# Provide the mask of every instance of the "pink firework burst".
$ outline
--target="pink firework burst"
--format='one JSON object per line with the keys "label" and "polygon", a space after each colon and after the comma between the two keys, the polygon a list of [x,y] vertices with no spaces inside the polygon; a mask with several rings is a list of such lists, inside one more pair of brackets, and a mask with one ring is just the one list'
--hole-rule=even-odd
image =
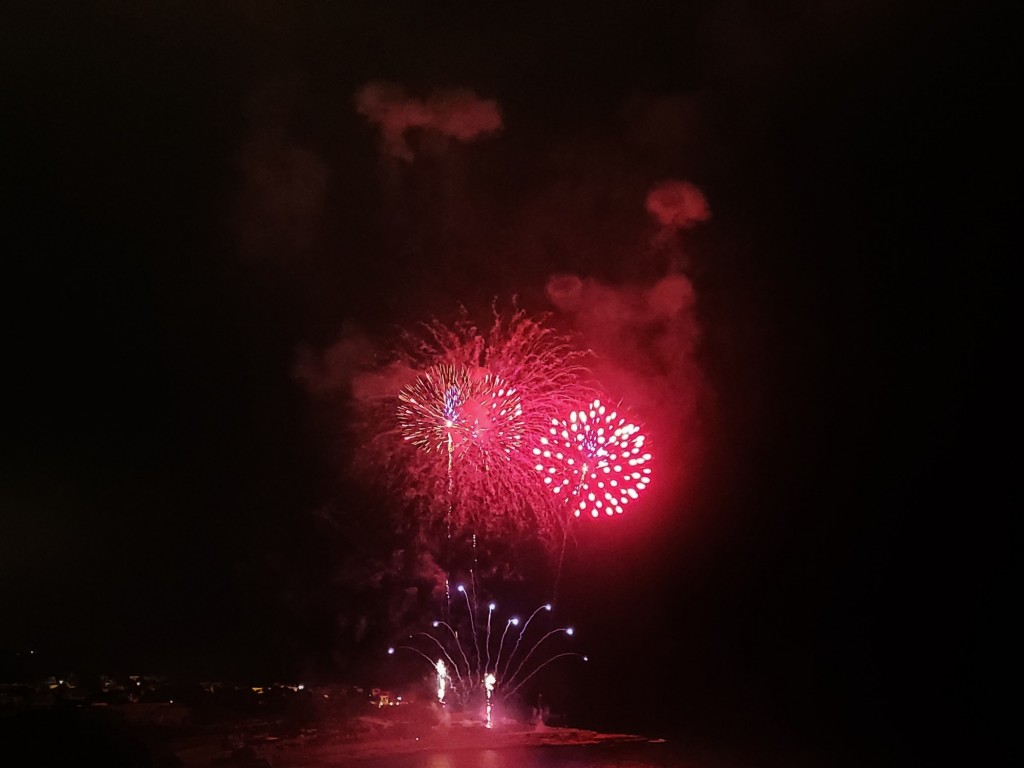
{"label": "pink firework burst", "polygon": [[574,336],[547,326],[545,314],[534,318],[519,309],[505,314],[493,307],[489,322],[476,323],[464,309],[451,325],[434,320],[401,334],[388,366],[402,373],[402,383],[393,393],[357,402],[355,426],[370,436],[355,453],[352,468],[380,484],[399,502],[395,523],[427,530],[459,530],[506,543],[540,540],[549,551],[563,544],[565,526],[571,519],[564,505],[539,482],[530,448],[546,435],[551,420],[595,396],[585,363],[591,357]]}
{"label": "pink firework burst", "polygon": [[652,457],[645,447],[645,437],[640,428],[626,416],[595,398],[586,407],[572,411],[567,419],[552,419],[548,433],[532,451],[535,461],[534,469],[542,473],[544,482],[554,494],[562,496],[577,517],[621,514],[630,503],[636,500],[650,482]]}
{"label": "pink firework burst", "polygon": [[429,452],[446,452],[452,456],[462,456],[469,451],[507,459],[522,443],[525,428],[522,403],[516,388],[496,374],[471,370],[468,366],[441,363],[430,367],[399,393],[398,420],[403,437],[412,444]]}

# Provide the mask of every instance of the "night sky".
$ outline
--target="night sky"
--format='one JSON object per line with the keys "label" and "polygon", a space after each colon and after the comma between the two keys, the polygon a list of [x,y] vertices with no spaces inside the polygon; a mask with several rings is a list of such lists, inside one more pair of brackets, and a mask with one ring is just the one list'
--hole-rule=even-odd
{"label": "night sky", "polygon": [[[594,312],[575,314],[578,329],[652,290],[668,273],[685,275],[694,292],[685,351],[666,353],[664,403],[697,402],[670,437],[679,483],[606,527],[584,531],[563,578],[560,608],[576,616],[594,661],[579,690],[616,699],[591,715],[603,727],[755,738],[805,751],[871,755],[871,765],[919,756],[925,734],[945,730],[968,745],[981,708],[976,690],[998,645],[989,615],[1005,572],[1006,468],[1003,405],[1007,278],[1002,237],[1010,211],[1001,104],[1006,39],[995,22],[938,3],[924,15],[873,1],[606,3],[580,10],[556,5],[402,3],[14,3],[0,17],[3,418],[0,429],[0,649],[37,649],[39,670],[153,671],[210,678],[349,677],[384,634],[357,643],[346,630],[355,609],[345,574],[378,537],[386,502],[345,468],[366,436],[347,419],[355,361],[373,359],[400,328],[500,299],[573,325],[551,300],[552,278],[575,276]],[[706,214],[668,225],[647,209],[648,193],[668,180],[687,182],[706,201]],[[622,330],[618,363],[625,370],[648,351]]]}

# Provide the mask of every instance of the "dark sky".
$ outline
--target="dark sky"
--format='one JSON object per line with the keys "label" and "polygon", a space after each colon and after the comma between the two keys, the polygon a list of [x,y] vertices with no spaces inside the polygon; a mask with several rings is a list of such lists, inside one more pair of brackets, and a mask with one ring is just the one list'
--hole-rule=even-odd
{"label": "dark sky", "polygon": [[[925,723],[958,724],[974,707],[958,691],[981,676],[993,582],[1001,577],[1003,488],[1001,375],[1008,281],[1001,235],[1010,212],[999,77],[1008,59],[998,21],[938,3],[925,14],[866,0],[824,3],[606,3],[583,10],[518,3],[501,13],[484,4],[346,3],[14,3],[0,17],[4,404],[0,449],[0,648],[36,648],[57,667],[153,667],[208,676],[339,674],[340,558],[360,549],[358,527],[341,542],[326,541],[318,509],[362,509],[375,502],[337,463],[361,438],[296,375],[301,360],[317,359],[342,339],[384,339],[394,328],[516,294],[530,311],[552,311],[545,289],[551,276],[573,274],[606,296],[643,295],[672,269],[687,275],[696,299],[689,322],[701,341],[687,358],[702,374],[701,467],[685,490],[615,542],[584,536],[563,593],[593,637],[597,662],[631,704],[608,708],[604,723],[744,732],[824,750],[840,743],[884,759],[915,754]],[[454,92],[457,104],[497,105],[501,130],[413,127],[389,145],[378,122],[357,110],[357,92],[385,83],[409,109]],[[666,233],[644,208],[647,192],[668,178],[688,181],[705,196],[711,217]]]}

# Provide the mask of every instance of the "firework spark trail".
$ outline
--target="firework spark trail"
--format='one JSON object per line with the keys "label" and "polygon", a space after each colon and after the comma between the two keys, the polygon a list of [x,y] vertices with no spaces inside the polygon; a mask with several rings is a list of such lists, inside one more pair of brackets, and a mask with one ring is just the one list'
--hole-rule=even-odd
{"label": "firework spark trail", "polygon": [[468,593],[463,585],[459,585],[456,590],[464,594],[470,621],[471,632],[474,642],[476,652],[477,670],[478,676],[480,672],[479,664],[480,662],[480,655],[479,642],[475,624],[474,616],[475,612],[472,607]]}
{"label": "firework spark trail", "polygon": [[[578,657],[585,661],[589,661],[588,657],[577,652],[562,652],[549,658],[539,665],[518,683],[504,694],[508,697],[514,696],[525,684],[544,668],[558,659],[569,657]],[[563,628],[564,631],[570,628]]]}
{"label": "firework spark trail", "polygon": [[[484,694],[488,706],[492,696],[507,701],[540,671],[558,659],[573,656],[587,660],[585,655],[572,651],[563,651],[553,654],[531,668],[529,663],[548,643],[549,639],[558,634],[573,636],[574,632],[571,627],[561,627],[548,631],[532,644],[511,675],[506,674],[513,661],[532,619],[543,610],[551,610],[550,604],[540,605],[523,625],[514,648],[504,661],[504,670],[499,677],[499,670],[502,666],[505,636],[510,626],[518,626],[519,620],[515,617],[508,619],[492,666],[490,658],[491,650],[491,623],[496,604],[492,602],[487,605],[486,635],[482,639],[473,631],[475,654],[472,659],[467,651],[468,645],[454,628],[442,621],[433,621],[433,628],[443,627],[448,631],[440,636],[425,632],[415,632],[410,638],[424,637],[441,655],[436,659],[414,645],[403,645],[387,649],[389,654],[394,654],[396,650],[408,650],[428,662],[435,674],[439,698],[446,685],[451,697],[465,705],[478,695]],[[474,613],[480,608],[470,601],[467,590],[460,589],[466,597],[467,615],[464,619],[471,629],[479,626],[474,619]],[[443,678],[438,670],[445,659],[448,663]],[[487,655],[486,662],[481,655],[481,639]],[[456,657],[461,659],[461,664],[455,662]]]}
{"label": "firework spark trail", "polygon": [[508,658],[504,669],[502,672],[502,677],[506,676],[512,658],[514,657],[520,646],[521,641],[534,617],[542,610],[546,610],[550,612],[553,606],[549,603],[540,606],[531,614],[520,631],[513,649]]}
{"label": "firework spark trail", "polygon": [[[511,676],[506,679],[506,683],[510,685],[514,682],[519,673],[523,668],[534,653],[548,638],[560,633],[564,633],[571,636],[575,633],[572,627],[560,627],[549,631],[536,643],[532,647],[517,667]],[[518,689],[521,684],[514,687],[510,693]]]}
{"label": "firework spark trail", "polygon": [[[470,668],[470,663],[456,631],[452,628],[450,624],[444,621],[436,621],[432,623],[435,628],[443,625],[448,629],[456,645],[460,652],[467,669],[467,674],[469,674]],[[457,675],[459,674],[458,666],[448,657],[450,662],[452,663]],[[436,641],[440,645],[439,641],[429,634],[427,635]]]}
{"label": "firework spark trail", "polygon": [[[448,651],[442,643],[434,636],[426,632],[418,632],[409,637],[421,636],[426,637],[435,644],[448,660],[460,683],[463,681],[457,665],[450,656]],[[434,665],[433,659],[417,649],[411,647],[407,647],[408,650],[414,651]]]}
{"label": "firework spark trail", "polygon": [[493,671],[497,672],[500,664],[501,656],[504,646],[506,636],[510,626],[518,626],[519,622],[518,617],[511,617],[506,623],[506,625],[501,637]]}
{"label": "firework spark trail", "polygon": [[[399,393],[398,420],[405,440],[428,452],[444,452],[446,460],[446,491],[448,502],[446,517],[447,536],[450,540],[453,511],[453,460],[458,454],[461,462],[475,462],[485,469],[508,458],[509,454],[518,449],[522,439],[522,407],[515,389],[499,377],[489,373],[477,375],[467,367],[443,363],[431,367]],[[446,608],[450,612],[450,586],[446,578]],[[476,553],[476,533],[473,533],[474,569]]]}
{"label": "firework spark trail", "polygon": [[636,500],[650,482],[651,470],[647,465],[653,456],[645,448],[645,437],[638,426],[614,409],[610,409],[597,398],[584,408],[571,411],[568,419],[553,419],[548,433],[532,451],[536,461],[535,470],[543,474],[543,482],[557,495],[573,506],[573,515],[578,518],[586,511],[595,519],[603,512],[607,515],[621,514],[632,499]]}
{"label": "firework spark trail", "polygon": [[490,665],[491,629],[491,623],[493,612],[497,606],[492,601],[488,606],[488,611],[485,643],[486,655],[486,660],[484,664],[484,668],[485,674],[489,669]]}

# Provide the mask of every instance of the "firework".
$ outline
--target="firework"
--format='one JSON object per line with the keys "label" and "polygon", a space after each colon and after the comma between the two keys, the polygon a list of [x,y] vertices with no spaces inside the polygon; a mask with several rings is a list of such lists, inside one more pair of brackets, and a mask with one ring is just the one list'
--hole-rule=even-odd
{"label": "firework", "polygon": [[439,364],[429,368],[399,393],[398,420],[404,439],[424,450],[451,454],[457,456],[470,452],[485,454],[490,458],[508,458],[522,443],[524,428],[522,404],[516,388],[497,375],[486,372],[473,372],[466,366]]}
{"label": "firework", "polygon": [[[418,656],[429,664],[437,681],[437,697],[443,705],[453,701],[458,708],[478,705],[483,698],[486,725],[490,728],[492,704],[496,701],[508,704],[529,680],[554,661],[567,657],[577,657],[585,661],[587,657],[580,653],[567,650],[548,652],[557,636],[574,637],[574,629],[570,626],[558,627],[543,633],[528,631],[538,614],[553,611],[550,603],[539,606],[524,623],[517,615],[506,619],[499,640],[496,636],[494,617],[497,606],[493,601],[486,606],[486,620],[477,616],[482,610],[465,586],[461,585],[456,588],[465,598],[466,613],[449,622],[435,619],[432,632],[418,632],[411,635],[409,644],[388,648],[389,655],[403,649]],[[514,644],[505,642],[511,630],[516,636]],[[511,646],[511,651],[506,654],[507,645]]]}
{"label": "firework", "polygon": [[452,532],[477,533],[493,542],[537,541],[550,550],[561,544],[569,515],[537,479],[530,447],[546,434],[551,420],[592,395],[584,362],[589,353],[576,346],[574,338],[545,325],[545,317],[531,317],[519,310],[509,315],[494,310],[490,326],[479,328],[464,311],[451,326],[437,321],[421,324],[418,333],[404,332],[389,364],[392,370],[408,371],[408,379],[392,396],[364,403],[361,426],[372,435],[356,453],[355,469],[379,480],[401,505],[396,524],[448,541]]}
{"label": "firework", "polygon": [[575,517],[621,514],[630,503],[636,500],[650,481],[651,469],[648,465],[652,457],[645,447],[645,437],[640,428],[626,416],[595,398],[586,407],[571,411],[568,419],[552,419],[547,434],[539,439],[540,445],[532,449],[535,470],[541,473],[545,485],[571,508]]}
{"label": "firework", "polygon": [[438,659],[435,665],[437,680],[437,696],[439,703],[443,705],[445,700],[448,676],[447,669],[443,659]]}

